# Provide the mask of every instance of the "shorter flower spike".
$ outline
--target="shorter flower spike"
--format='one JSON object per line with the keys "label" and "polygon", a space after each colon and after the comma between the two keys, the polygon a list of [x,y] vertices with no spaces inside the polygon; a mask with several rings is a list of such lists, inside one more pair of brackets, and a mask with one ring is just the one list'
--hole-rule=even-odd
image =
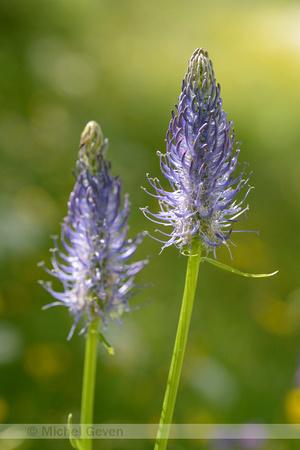
{"label": "shorter flower spike", "polygon": [[134,283],[135,275],[148,263],[147,259],[133,263],[128,262],[143,239],[145,233],[141,233],[134,239],[127,239],[129,208],[129,200],[126,194],[123,207],[121,209],[121,193],[122,183],[120,177],[113,177],[110,172],[110,163],[105,160],[105,151],[108,146],[108,140],[104,140],[100,126],[96,122],[92,121],[87,124],[82,134],[81,138],[75,185],[68,202],[68,214],[62,225],[61,232],[61,243],[59,247],[57,237],[54,238],[54,248],[52,252],[52,270],[45,268],[44,263],[40,263],[46,271],[61,281],[63,288],[63,292],[58,292],[54,290],[51,282],[41,282],[42,286],[57,300],[43,309],[56,305],[66,305],[74,320],[68,339],[72,336],[78,322],[82,318],[85,324],[83,331],[89,323],[101,317],[105,327],[108,319],[115,319],[120,322],[120,317],[123,311],[130,311],[129,298],[136,294],[139,286]]}
{"label": "shorter flower spike", "polygon": [[165,236],[166,240],[156,239],[164,244],[162,249],[173,244],[183,253],[190,254],[198,249],[215,252],[223,244],[228,245],[235,222],[241,220],[248,207],[241,206],[252,188],[248,187],[243,199],[237,202],[236,197],[248,181],[249,177],[244,177],[245,163],[239,175],[235,175],[238,163],[239,147],[238,142],[234,151],[234,133],[232,122],[228,122],[227,115],[222,108],[222,100],[220,96],[220,85],[216,83],[213,66],[207,52],[202,49],[197,49],[189,60],[187,72],[182,83],[182,91],[180,95],[176,113],[172,112],[172,117],[167,134],[167,154],[158,153],[162,173],[171,186],[171,190],[164,189],[157,178],[147,178],[156,194],[150,194],[158,199],[161,211],[157,214],[149,211],[147,207],[142,209],[146,217],[156,223],[171,228],[169,232],[158,231]]}

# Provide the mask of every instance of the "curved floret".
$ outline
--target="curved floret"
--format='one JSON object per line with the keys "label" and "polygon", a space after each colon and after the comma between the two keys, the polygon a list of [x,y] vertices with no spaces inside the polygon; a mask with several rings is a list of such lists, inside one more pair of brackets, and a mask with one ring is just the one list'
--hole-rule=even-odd
{"label": "curved floret", "polygon": [[44,308],[56,305],[64,305],[68,307],[71,314],[74,318],[74,322],[68,338],[71,337],[80,318],[87,324],[100,317],[106,326],[107,319],[119,319],[122,312],[130,310],[128,299],[136,294],[138,286],[134,284],[135,275],[147,264],[148,259],[130,264],[129,260],[144,237],[143,232],[134,239],[127,240],[129,209],[129,200],[126,194],[123,207],[121,208],[122,199],[121,194],[122,183],[119,177],[113,177],[110,172],[110,164],[105,160],[104,153],[108,145],[108,140],[104,141],[100,127],[94,122],[89,122],[81,136],[81,142],[77,167],[76,182],[68,203],[68,214],[62,225],[61,232],[61,243],[59,247],[57,237],[54,238],[54,246],[52,258],[53,270],[44,269],[62,282],[64,291],[58,292],[53,289],[51,282],[40,282],[52,295],[57,301]]}
{"label": "curved floret", "polygon": [[212,62],[209,60],[208,53],[202,49],[197,49],[189,60],[188,69],[183,81],[176,114],[172,110],[172,117],[167,134],[167,151],[165,155],[158,152],[161,170],[171,187],[170,191],[163,188],[158,179],[147,177],[156,194],[150,194],[158,199],[161,211],[157,214],[149,212],[148,207],[141,209],[149,219],[161,225],[173,227],[169,233],[160,231],[168,240],[158,240],[164,244],[163,249],[173,244],[185,253],[190,253],[192,246],[207,251],[214,251],[223,244],[227,245],[233,230],[233,226],[248,208],[241,206],[251,188],[248,188],[242,200],[237,203],[236,196],[247,183],[250,177],[244,178],[245,164],[239,174],[235,175],[238,162],[239,147],[234,151],[234,133],[232,122],[228,122],[227,115],[222,109],[222,100],[220,96],[220,85],[216,83]]}

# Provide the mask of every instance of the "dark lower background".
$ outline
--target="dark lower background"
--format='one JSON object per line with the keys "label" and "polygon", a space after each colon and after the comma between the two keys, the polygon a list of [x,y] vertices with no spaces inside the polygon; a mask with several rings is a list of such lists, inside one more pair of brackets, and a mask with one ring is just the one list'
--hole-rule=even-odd
{"label": "dark lower background", "polygon": [[[77,422],[79,417],[84,339],[76,334],[70,342],[65,341],[72,322],[65,308],[40,309],[52,299],[37,283],[37,279],[50,279],[36,263],[50,260],[51,235],[58,233],[74,181],[71,171],[76,161],[80,134],[88,120],[97,120],[110,141],[108,153],[114,175],[120,175],[131,200],[130,237],[147,228],[153,234],[155,226],[144,218],[138,207],[148,205],[154,212],[159,206],[139,186],[147,186],[146,173],[159,177],[157,150],[165,151],[165,135],[174,105],[177,101],[188,59],[196,47],[205,47],[213,61],[217,79],[221,84],[224,108],[235,125],[237,141],[242,141],[240,161],[248,161],[253,189],[249,196],[250,210],[240,229],[259,230],[261,235],[237,234],[232,249],[234,267],[249,272],[268,272],[279,269],[279,274],[271,279],[254,280],[241,278],[205,264],[201,268],[187,351],[174,418],[175,423],[292,423],[300,421],[300,400],[296,374],[300,349],[299,228],[300,161],[299,157],[300,127],[299,111],[300,89],[300,9],[297,1],[204,1],[72,0],[15,0],[0,3],[0,371],[0,421],[4,423],[64,423],[70,411]],[[138,277],[138,282],[155,285],[141,293],[132,304],[152,303],[124,317],[123,328],[111,323],[106,334],[115,349],[114,358],[99,348],[95,412],[95,423],[158,423],[177,323],[185,274],[186,257],[179,257],[175,248],[166,249],[159,257],[160,245],[147,237],[138,251],[137,259],[152,255],[150,264]],[[70,449],[67,441],[35,441],[13,442],[2,440],[0,449]],[[99,441],[95,447],[103,449],[152,448],[154,443],[142,441]],[[169,449],[213,449],[212,442],[172,441]],[[281,450],[297,447],[295,442],[276,441],[264,444],[262,448]],[[218,252],[219,261],[231,262],[226,248]]]}

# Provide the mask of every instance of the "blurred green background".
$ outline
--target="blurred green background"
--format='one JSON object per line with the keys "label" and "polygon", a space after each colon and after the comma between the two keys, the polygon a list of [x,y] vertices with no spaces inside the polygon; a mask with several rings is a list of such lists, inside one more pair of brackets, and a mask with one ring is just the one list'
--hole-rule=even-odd
{"label": "blurred green background", "polygon": [[[75,424],[79,418],[84,338],[75,334],[70,342],[66,341],[72,321],[66,308],[40,309],[52,299],[37,283],[38,279],[50,279],[36,264],[43,259],[50,266],[51,235],[58,234],[74,182],[70,169],[75,168],[80,134],[90,119],[98,121],[110,143],[108,154],[114,175],[120,175],[131,200],[130,238],[145,228],[153,234],[155,226],[144,217],[138,207],[148,205],[153,212],[158,209],[157,203],[141,189],[141,185],[148,187],[145,173],[160,177],[157,150],[165,151],[165,136],[174,105],[177,101],[188,60],[195,48],[204,46],[213,61],[217,80],[222,86],[223,105],[235,127],[237,141],[242,141],[240,161],[248,161],[253,189],[249,197],[250,209],[247,220],[240,224],[241,229],[260,230],[260,235],[236,234],[232,250],[234,267],[249,272],[271,272],[279,268],[279,274],[271,279],[244,279],[203,263],[201,267],[190,333],[174,418],[174,423],[300,423],[300,395],[296,375],[300,353],[299,211],[300,173],[299,143],[300,139],[300,7],[298,1],[284,0],[215,1],[137,0],[26,0],[1,1],[0,6],[0,315],[0,422],[5,423],[65,423],[69,412],[73,412]],[[186,261],[175,248],[166,249],[159,257],[160,245],[147,237],[135,256],[140,259],[151,254],[151,261],[138,278],[138,282],[154,285],[142,292],[132,304],[150,303],[124,317],[123,327],[110,323],[106,335],[116,351],[112,358],[103,348],[99,349],[95,410],[95,423],[158,423],[177,323],[185,274]],[[3,441],[0,449],[69,449],[68,441]],[[96,441],[95,449],[151,449],[153,441]],[[196,441],[170,441],[169,450],[213,448],[212,443]],[[261,447],[279,450],[298,447],[296,442],[274,441]],[[218,251],[218,260],[231,263],[227,249]]]}

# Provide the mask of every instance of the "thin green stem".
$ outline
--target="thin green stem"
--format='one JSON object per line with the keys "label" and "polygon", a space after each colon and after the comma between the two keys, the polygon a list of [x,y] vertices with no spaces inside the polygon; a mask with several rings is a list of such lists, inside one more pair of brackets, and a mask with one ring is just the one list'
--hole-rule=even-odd
{"label": "thin green stem", "polygon": [[189,328],[193,305],[201,255],[200,250],[198,255],[193,256],[189,256],[187,268],[185,286],[180,314],[173,354],[168,378],[159,427],[156,440],[155,450],[165,450],[167,444],[177,393],[182,366]]}
{"label": "thin green stem", "polygon": [[[97,358],[98,326],[98,320],[95,320],[89,325],[87,339],[86,337],[85,358],[84,362],[83,383],[82,390],[81,413],[81,424],[84,425],[93,423],[93,416],[94,398],[95,384],[96,372]],[[82,445],[85,450],[92,450],[92,438],[82,439]]]}

